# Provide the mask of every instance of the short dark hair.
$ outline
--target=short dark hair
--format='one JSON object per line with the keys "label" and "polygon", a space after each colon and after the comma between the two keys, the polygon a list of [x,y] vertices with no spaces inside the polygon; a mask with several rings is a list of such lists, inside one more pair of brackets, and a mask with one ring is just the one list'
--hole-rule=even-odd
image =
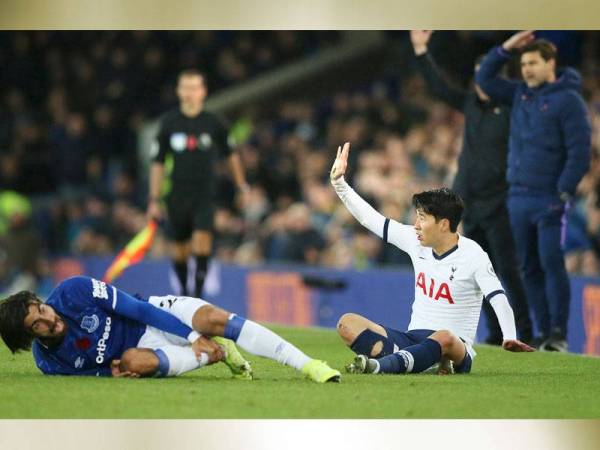
{"label": "short dark hair", "polygon": [[181,78],[186,77],[199,76],[202,80],[203,84],[206,85],[206,78],[203,72],[197,69],[191,68],[190,68],[182,70],[178,75],[177,78],[177,83],[178,85],[181,79]]}
{"label": "short dark hair", "polygon": [[28,313],[28,308],[30,304],[42,303],[39,299],[33,292],[27,291],[22,291],[8,297],[4,300],[0,302],[0,335],[13,354],[21,350],[29,350],[34,337],[24,326],[24,320]]}
{"label": "short dark hair", "polygon": [[539,52],[542,58],[546,61],[552,59],[557,60],[557,49],[555,45],[549,41],[542,39],[538,39],[525,46],[519,51],[522,56],[524,53],[535,52]]}
{"label": "short dark hair", "polygon": [[416,210],[421,210],[425,213],[434,216],[437,223],[442,219],[448,219],[451,232],[456,232],[458,225],[461,220],[464,207],[464,203],[458,194],[447,188],[442,188],[433,190],[426,191],[413,195],[412,203]]}

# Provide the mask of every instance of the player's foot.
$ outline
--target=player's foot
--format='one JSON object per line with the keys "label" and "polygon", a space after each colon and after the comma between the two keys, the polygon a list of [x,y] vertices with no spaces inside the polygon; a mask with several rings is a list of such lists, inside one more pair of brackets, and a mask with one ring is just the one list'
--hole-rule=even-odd
{"label": "player's foot", "polygon": [[229,367],[235,379],[249,380],[253,380],[253,372],[250,364],[241,354],[233,341],[220,337],[213,337],[212,340],[222,347],[223,347],[226,353],[226,358],[222,361]]}
{"label": "player's foot", "polygon": [[453,361],[449,359],[445,358],[443,358],[439,364],[438,370],[437,373],[439,375],[451,375],[455,373],[454,370]]}
{"label": "player's foot", "polygon": [[346,371],[353,374],[372,373],[376,372],[379,366],[378,362],[374,359],[370,359],[364,355],[357,355],[351,363],[345,366]]}
{"label": "player's foot", "polygon": [[341,378],[340,372],[336,370],[329,367],[326,362],[314,359],[304,365],[301,370],[303,374],[314,381],[319,383],[332,382],[340,382]]}

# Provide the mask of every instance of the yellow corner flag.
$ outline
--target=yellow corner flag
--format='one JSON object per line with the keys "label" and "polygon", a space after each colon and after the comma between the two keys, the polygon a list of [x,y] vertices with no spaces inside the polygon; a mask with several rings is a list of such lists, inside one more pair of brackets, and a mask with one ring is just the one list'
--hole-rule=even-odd
{"label": "yellow corner flag", "polygon": [[103,279],[104,282],[111,283],[115,278],[119,277],[126,268],[141,261],[151,245],[153,241],[157,226],[156,221],[151,220],[125,247],[116,257],[105,273]]}

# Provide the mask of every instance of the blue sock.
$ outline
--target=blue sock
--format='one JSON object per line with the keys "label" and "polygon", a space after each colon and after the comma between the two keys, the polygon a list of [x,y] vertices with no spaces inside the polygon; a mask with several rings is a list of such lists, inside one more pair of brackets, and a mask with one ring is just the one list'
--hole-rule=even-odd
{"label": "blue sock", "polygon": [[246,319],[242,317],[238,316],[234,314],[231,314],[227,323],[225,327],[223,337],[232,340],[236,342],[239,336]]}
{"label": "blue sock", "polygon": [[421,343],[407,347],[397,352],[379,359],[378,360],[380,366],[379,373],[420,373],[441,360],[441,346],[437,341],[427,338]]}

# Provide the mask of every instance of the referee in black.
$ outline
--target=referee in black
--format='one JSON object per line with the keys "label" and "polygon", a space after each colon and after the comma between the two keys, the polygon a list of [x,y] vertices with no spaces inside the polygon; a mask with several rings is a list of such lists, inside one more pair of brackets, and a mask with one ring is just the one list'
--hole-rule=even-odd
{"label": "referee in black", "polygon": [[213,220],[217,181],[215,165],[219,159],[227,158],[235,182],[242,195],[242,203],[246,203],[249,189],[238,153],[233,151],[228,141],[228,131],[222,122],[213,114],[203,109],[207,91],[204,74],[197,70],[188,68],[178,75],[176,91],[180,106],[163,115],[156,143],[155,154],[151,168],[147,217],[155,219],[162,219],[161,200],[161,188],[165,172],[165,159],[168,154],[172,155],[171,189],[166,199],[169,236],[171,240],[171,252],[175,271],[182,287],[182,295],[191,295],[187,289],[187,263],[191,253],[196,261],[195,290],[193,294],[196,298],[201,296],[213,244]]}
{"label": "referee in black", "polygon": [[[475,84],[473,90],[465,91],[449,84],[440,72],[427,47],[432,31],[428,30],[412,30],[410,35],[417,62],[417,67],[424,77],[430,90],[445,103],[464,114],[465,122],[462,151],[459,157],[458,168],[453,188],[462,198],[465,204],[465,211],[462,223],[464,235],[476,241],[489,255],[503,285],[515,314],[515,321],[519,339],[525,342],[532,342],[532,325],[526,296],[517,261],[515,247],[506,206],[507,185],[506,172],[510,116],[510,109],[504,105],[496,104]],[[489,334],[485,343],[502,345],[502,334],[497,319],[490,304],[484,301],[483,310],[487,320]],[[480,66],[477,61],[475,71]]]}

